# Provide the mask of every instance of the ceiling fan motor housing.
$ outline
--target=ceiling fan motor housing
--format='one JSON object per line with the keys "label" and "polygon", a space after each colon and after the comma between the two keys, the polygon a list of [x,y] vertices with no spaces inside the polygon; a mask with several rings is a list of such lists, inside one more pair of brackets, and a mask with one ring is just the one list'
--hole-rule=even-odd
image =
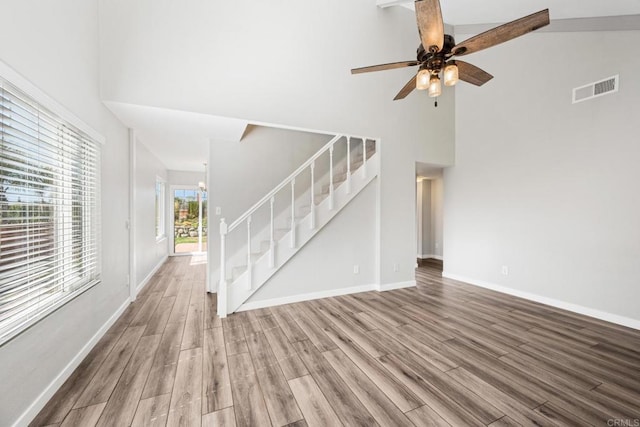
{"label": "ceiling fan motor housing", "polygon": [[420,44],[417,50],[417,60],[422,64],[421,69],[426,69],[435,74],[440,72],[444,67],[447,58],[451,56],[451,49],[456,45],[453,36],[446,34],[444,37],[443,49],[438,52],[433,53],[425,50],[422,44]]}

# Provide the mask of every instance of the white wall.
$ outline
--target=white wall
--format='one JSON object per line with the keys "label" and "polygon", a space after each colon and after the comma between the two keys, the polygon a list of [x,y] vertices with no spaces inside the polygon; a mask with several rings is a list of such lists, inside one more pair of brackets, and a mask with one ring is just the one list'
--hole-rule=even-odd
{"label": "white wall", "polygon": [[[376,238],[376,224],[374,212],[376,208],[377,180],[374,180],[359,194],[296,255],[247,301],[249,303],[326,291],[335,291],[342,288],[351,288],[359,286],[376,284]],[[358,234],[359,239],[345,239],[344,236]],[[357,264],[360,273],[354,274],[354,268]],[[336,241],[340,241],[340,245],[336,245]],[[320,252],[322,257],[317,257]]]}
{"label": "white wall", "polygon": [[211,186],[210,190],[211,206],[220,206],[222,214],[217,218],[224,217],[231,223],[288,176],[329,141],[333,136],[257,126],[252,128],[240,142],[215,141],[211,143],[210,151],[209,174],[211,178]]}
{"label": "white wall", "polygon": [[[635,320],[640,327],[640,192],[637,188],[640,181],[640,155],[638,109],[640,98],[640,55],[629,54],[629,47],[640,44],[640,31],[604,32],[536,33],[471,56],[469,60],[496,76],[482,88],[462,85],[456,87],[456,166],[445,170],[445,269],[447,273],[582,307],[602,316],[603,312]],[[620,92],[575,105],[571,104],[572,88],[620,73]],[[500,274],[502,265],[509,267],[508,276]]]}
{"label": "white wall", "polygon": [[[401,8],[378,9],[373,0],[331,0],[320,2],[257,2],[253,1],[213,2],[190,1],[178,4],[167,0],[143,0],[135,1],[102,1],[102,89],[106,99],[207,113],[230,117],[381,138],[381,255],[380,276],[382,284],[414,280],[415,250],[415,161],[449,166],[453,159],[453,90],[445,90],[436,109],[425,93],[414,93],[402,101],[391,101],[416,70],[398,70],[352,76],[349,68],[413,58],[419,41],[414,12]],[[392,270],[395,263],[399,264],[399,272]]]}
{"label": "white wall", "polygon": [[168,185],[189,185],[194,187],[198,186],[199,182],[205,182],[205,174],[204,169],[202,172],[188,171],[181,171],[169,170],[167,175],[168,179]]}
{"label": "white wall", "polygon": [[442,178],[435,178],[430,180],[431,188],[431,214],[430,221],[431,239],[429,243],[430,254],[431,254],[436,258],[442,258],[443,254],[443,223],[444,219],[443,202],[443,187],[444,183]]}
{"label": "white wall", "polygon": [[[3,21],[0,27],[0,59],[107,138],[102,150],[102,282],[72,301],[9,342],[0,347],[0,426],[12,425],[44,391],[55,392],[46,388],[110,317],[128,299],[128,233],[125,225],[128,215],[128,132],[101,104],[99,95],[98,62],[97,2],[82,0],[60,0],[53,2],[23,0],[2,2]],[[35,407],[30,414],[35,415],[40,407]],[[45,404],[48,396],[39,402]]]}
{"label": "white wall", "polygon": [[417,213],[418,217],[417,219],[420,223],[418,225],[418,243],[417,258],[428,258],[432,253],[431,249],[433,245],[432,238],[432,229],[431,194],[431,180],[424,179],[417,182],[417,203],[419,206]]}
{"label": "white wall", "polygon": [[165,209],[165,238],[156,240],[155,206],[156,186],[157,178],[161,178],[165,183],[165,208],[170,190],[167,169],[159,159],[141,142],[137,141],[135,145],[136,149],[135,157],[136,161],[135,170],[135,248],[136,282],[138,286],[144,283],[155,270],[159,264],[163,262],[168,255],[168,233],[170,220],[167,216]]}

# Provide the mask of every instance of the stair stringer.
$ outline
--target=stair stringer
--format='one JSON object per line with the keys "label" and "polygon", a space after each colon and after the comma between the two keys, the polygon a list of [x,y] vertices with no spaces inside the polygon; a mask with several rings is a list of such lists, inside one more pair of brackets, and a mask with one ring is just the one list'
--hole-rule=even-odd
{"label": "stair stringer", "polygon": [[[318,233],[347,205],[370,183],[379,175],[380,166],[378,153],[377,152],[367,159],[366,167],[361,167],[351,175],[351,192],[347,193],[346,181],[334,188],[334,208],[330,211],[329,206],[330,201],[328,197],[316,206],[315,218],[317,226],[312,230],[310,226],[311,218],[310,213],[296,223],[296,245],[292,248],[290,243],[291,237],[291,231],[287,232],[282,238],[275,243],[275,268],[269,268],[269,255],[268,251],[252,265],[251,275],[246,270],[232,282],[228,283],[228,313],[234,312],[259,289]],[[247,283],[251,276],[251,286]]]}

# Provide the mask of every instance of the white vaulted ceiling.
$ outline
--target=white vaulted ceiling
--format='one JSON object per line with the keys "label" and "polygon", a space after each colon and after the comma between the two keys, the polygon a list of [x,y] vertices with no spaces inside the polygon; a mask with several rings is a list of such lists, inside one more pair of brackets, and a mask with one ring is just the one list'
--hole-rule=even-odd
{"label": "white vaulted ceiling", "polygon": [[[549,7],[552,20],[580,18],[604,17],[640,14],[640,0],[634,0],[520,0],[516,1],[510,0],[484,0],[480,2],[476,0],[440,0],[444,21],[451,25],[463,25],[497,23],[506,22]],[[377,5],[382,6],[395,4],[413,8],[413,1],[395,0],[378,0]]]}

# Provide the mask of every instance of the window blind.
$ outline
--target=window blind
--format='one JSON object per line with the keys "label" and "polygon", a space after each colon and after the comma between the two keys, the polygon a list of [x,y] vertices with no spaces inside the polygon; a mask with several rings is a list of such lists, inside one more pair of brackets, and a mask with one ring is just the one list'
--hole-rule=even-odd
{"label": "window blind", "polygon": [[99,206],[100,143],[36,102],[16,87],[0,78],[0,338],[0,345],[100,281]]}

